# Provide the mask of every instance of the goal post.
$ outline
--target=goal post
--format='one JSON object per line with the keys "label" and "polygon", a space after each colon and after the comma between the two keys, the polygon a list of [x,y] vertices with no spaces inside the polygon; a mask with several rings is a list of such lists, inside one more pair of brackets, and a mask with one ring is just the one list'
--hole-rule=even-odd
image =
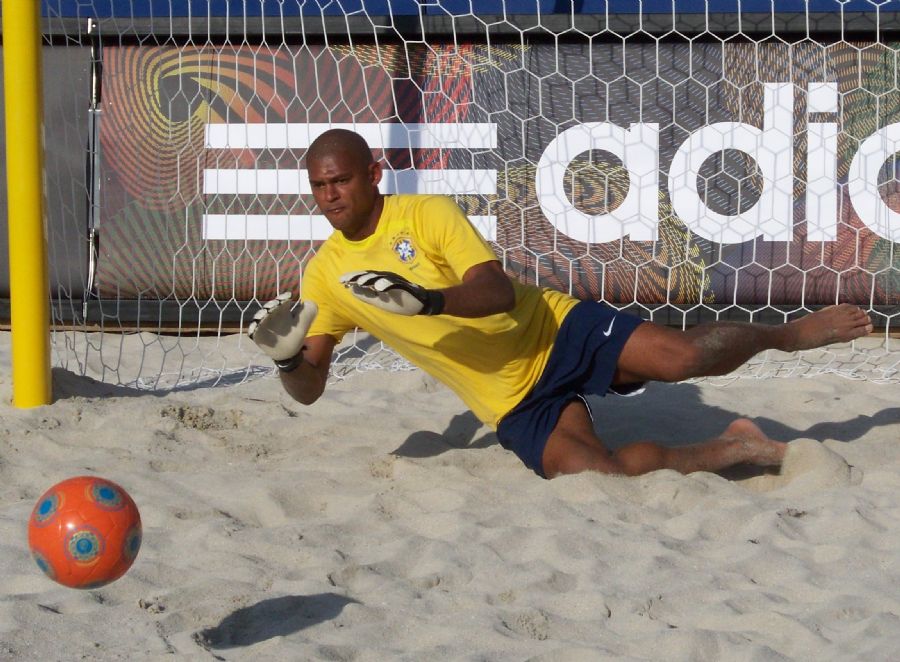
{"label": "goal post", "polygon": [[5,104],[11,329],[12,333],[13,406],[26,408],[47,404],[51,401],[49,282],[43,212],[43,173],[40,3],[30,0],[5,0],[2,5]]}

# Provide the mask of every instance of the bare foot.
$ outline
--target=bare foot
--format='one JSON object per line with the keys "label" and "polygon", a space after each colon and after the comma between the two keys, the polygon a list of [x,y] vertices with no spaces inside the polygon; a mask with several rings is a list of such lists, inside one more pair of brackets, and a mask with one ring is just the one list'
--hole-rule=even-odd
{"label": "bare foot", "polygon": [[867,313],[857,306],[846,303],[827,307],[786,324],[786,342],[780,349],[791,351],[818,348],[832,343],[847,342],[866,335],[873,331],[873,325]]}
{"label": "bare foot", "polygon": [[740,458],[735,458],[737,462],[751,464],[759,466],[778,466],[782,463],[787,447],[786,443],[773,440],[765,435],[757,425],[748,419],[740,418],[732,422],[721,435],[720,439],[727,442],[739,442],[739,451]]}

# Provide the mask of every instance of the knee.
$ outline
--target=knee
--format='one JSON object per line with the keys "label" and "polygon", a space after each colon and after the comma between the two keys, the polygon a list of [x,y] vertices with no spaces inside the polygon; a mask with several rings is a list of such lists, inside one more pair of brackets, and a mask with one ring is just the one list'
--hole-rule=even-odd
{"label": "knee", "polygon": [[576,474],[591,470],[598,471],[605,471],[597,457],[591,454],[581,452],[577,452],[561,453],[545,453],[543,460],[543,473],[546,478],[550,479],[566,475]]}
{"label": "knee", "polygon": [[619,449],[614,455],[612,459],[620,469],[619,473],[629,476],[635,476],[668,467],[668,451],[660,445],[650,442],[637,442]]}
{"label": "knee", "polygon": [[546,448],[542,458],[542,467],[544,476],[549,479],[565,475],[577,474],[587,471],[594,471],[604,473],[622,473],[619,463],[606,451],[589,444],[569,439],[564,443],[558,438]]}
{"label": "knee", "polygon": [[668,467],[669,463],[668,451],[660,445],[650,442],[637,442],[624,447],[612,454],[598,453],[585,454],[575,453],[544,459],[544,473],[548,479],[560,476],[590,471],[613,475],[637,476]]}

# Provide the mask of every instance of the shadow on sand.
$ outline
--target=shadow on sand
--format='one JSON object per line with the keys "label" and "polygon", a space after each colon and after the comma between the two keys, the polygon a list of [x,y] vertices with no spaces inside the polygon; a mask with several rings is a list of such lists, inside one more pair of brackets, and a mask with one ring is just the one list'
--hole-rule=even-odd
{"label": "shadow on sand", "polygon": [[[702,401],[700,387],[690,383],[670,384],[650,383],[642,394],[631,397],[623,397],[612,394],[605,397],[589,396],[589,401],[594,417],[595,430],[608,449],[613,451],[627,444],[639,441],[654,441],[666,447],[684,446],[716,437],[741,414]],[[470,411],[453,416],[444,433],[418,431],[411,434],[392,454],[413,458],[434,457],[454,449],[482,449],[498,443],[496,435],[486,430]],[[820,422],[806,428],[793,427],[767,417],[754,417],[754,421],[771,438],[782,441],[806,438],[822,441],[829,439],[847,443],[864,436],[875,428],[900,421],[900,407],[891,407],[872,416],[857,415],[847,420]],[[731,470],[726,477],[744,477],[761,473],[757,468]]]}
{"label": "shadow on sand", "polygon": [[360,604],[355,600],[332,592],[305,596],[285,596],[263,600],[251,606],[239,609],[226,616],[217,626],[196,632],[193,637],[197,644],[206,649],[225,649],[249,646],[275,637],[291,635],[304,629],[337,617],[347,604]]}

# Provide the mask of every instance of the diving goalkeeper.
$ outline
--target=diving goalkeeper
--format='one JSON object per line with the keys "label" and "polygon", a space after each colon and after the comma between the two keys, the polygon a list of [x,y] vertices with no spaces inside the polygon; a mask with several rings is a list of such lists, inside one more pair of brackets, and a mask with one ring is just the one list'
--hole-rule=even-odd
{"label": "diving goalkeeper", "polygon": [[671,449],[653,440],[631,443],[611,452],[597,433],[585,395],[635,392],[649,380],[670,382],[728,373],[767,348],[792,352],[855,339],[873,330],[865,311],[848,304],[831,306],[780,326],[715,321],[682,331],[655,324],[597,302],[582,301],[559,291],[520,283],[509,278],[491,249],[451,198],[431,195],[382,195],[377,188],[383,172],[364,139],[354,132],[333,128],[316,139],[307,150],[306,163],[314,200],[335,230],[309,262],[302,277],[302,302],[285,293],[261,308],[247,330],[250,337],[277,364],[284,388],[297,401],[310,405],[324,393],[334,348],[347,332],[360,327],[451,388],[482,422],[495,429],[499,442],[542,478],[585,471],[635,475],[666,468],[682,472],[719,471],[737,464],[779,466],[787,444],[769,438],[749,419],[735,419],[718,437]]}

